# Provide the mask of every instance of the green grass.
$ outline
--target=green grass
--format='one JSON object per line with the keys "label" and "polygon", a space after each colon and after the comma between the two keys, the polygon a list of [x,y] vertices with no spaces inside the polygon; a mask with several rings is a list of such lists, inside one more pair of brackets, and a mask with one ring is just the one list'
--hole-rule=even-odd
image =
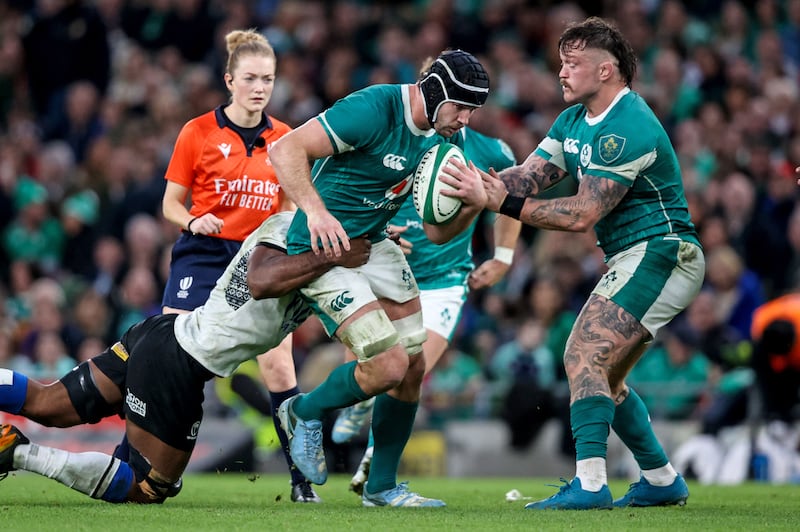
{"label": "green grass", "polygon": [[[800,530],[800,485],[778,486],[750,483],[735,487],[708,487],[690,483],[691,496],[686,507],[655,508],[581,512],[523,511],[524,501],[509,503],[504,500],[504,494],[514,487],[529,497],[544,498],[555,492],[554,479],[497,478],[411,478],[411,488],[425,495],[443,498],[449,505],[441,509],[361,508],[359,499],[347,490],[348,476],[336,475],[317,490],[325,502],[320,505],[300,505],[289,501],[288,477],[284,475],[208,474],[186,475],[181,495],[158,506],[114,505],[92,500],[53,481],[32,474],[16,472],[0,483],[0,514],[4,531],[21,530],[116,530],[225,530],[324,531],[501,530],[646,530]],[[627,482],[611,483],[612,493],[619,497],[626,490]]]}

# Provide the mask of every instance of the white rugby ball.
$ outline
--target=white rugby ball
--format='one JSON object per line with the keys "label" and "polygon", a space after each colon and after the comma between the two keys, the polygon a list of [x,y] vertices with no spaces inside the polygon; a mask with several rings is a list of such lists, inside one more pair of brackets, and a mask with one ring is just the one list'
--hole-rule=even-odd
{"label": "white rugby ball", "polygon": [[446,196],[441,194],[441,190],[454,188],[439,180],[442,170],[449,162],[452,157],[467,165],[466,158],[462,150],[457,146],[446,142],[434,146],[424,154],[415,172],[413,184],[412,196],[415,209],[424,221],[431,224],[444,224],[456,216],[462,207],[461,199]]}

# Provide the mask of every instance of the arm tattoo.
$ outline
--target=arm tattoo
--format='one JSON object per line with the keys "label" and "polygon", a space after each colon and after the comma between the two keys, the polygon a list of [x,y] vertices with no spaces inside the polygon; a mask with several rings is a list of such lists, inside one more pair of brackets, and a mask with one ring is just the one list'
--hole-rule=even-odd
{"label": "arm tattoo", "polygon": [[553,164],[537,156],[532,156],[522,164],[507,169],[499,174],[510,195],[522,197],[534,197],[540,192],[549,188],[564,178],[568,174]]}
{"label": "arm tattoo", "polygon": [[528,205],[532,205],[532,209],[521,217],[522,222],[541,228],[570,231],[585,230],[612,211],[625,195],[629,188],[610,179],[587,175],[582,180],[576,195],[564,198],[557,198],[550,200],[528,201]]}
{"label": "arm tattoo", "polygon": [[589,175],[585,175],[581,187],[585,184],[590,200],[597,205],[600,215],[598,219],[602,219],[617,206],[630,189],[624,185],[613,180]]}

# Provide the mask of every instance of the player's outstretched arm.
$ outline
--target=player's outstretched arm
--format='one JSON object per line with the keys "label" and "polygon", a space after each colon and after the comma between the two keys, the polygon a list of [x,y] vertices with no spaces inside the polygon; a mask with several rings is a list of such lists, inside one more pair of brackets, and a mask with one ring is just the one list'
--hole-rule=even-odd
{"label": "player's outstretched arm", "polygon": [[296,255],[289,255],[278,249],[261,245],[256,246],[249,260],[248,271],[248,285],[252,296],[256,299],[279,297],[293,290],[304,286],[335,266],[356,267],[365,264],[369,258],[371,243],[367,238],[362,237],[350,240],[350,248],[337,257],[307,252]]}
{"label": "player's outstretched arm", "polygon": [[495,252],[493,257],[485,261],[472,272],[468,278],[470,290],[476,290],[490,287],[496,284],[508,271],[512,263],[514,251],[521,228],[521,221],[502,215],[498,215],[494,225],[494,240]]}

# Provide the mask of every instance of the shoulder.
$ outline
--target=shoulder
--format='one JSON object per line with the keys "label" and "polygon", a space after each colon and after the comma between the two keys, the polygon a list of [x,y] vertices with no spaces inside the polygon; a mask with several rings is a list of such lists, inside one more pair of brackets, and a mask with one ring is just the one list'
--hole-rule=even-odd
{"label": "shoulder", "polygon": [[272,125],[272,130],[277,133],[281,135],[287,133],[293,129],[286,123],[278,119],[271,115],[268,115],[270,121]]}
{"label": "shoulder", "polygon": [[[402,97],[400,85],[388,84],[381,84],[367,87],[354,92],[336,102],[333,106],[361,107],[366,108],[381,109],[392,108],[402,104]],[[370,120],[379,117],[369,117]]]}
{"label": "shoulder", "polygon": [[185,123],[181,131],[182,135],[190,134],[197,135],[197,134],[206,135],[210,132],[219,127],[217,121],[215,111],[213,110],[191,119]]}

